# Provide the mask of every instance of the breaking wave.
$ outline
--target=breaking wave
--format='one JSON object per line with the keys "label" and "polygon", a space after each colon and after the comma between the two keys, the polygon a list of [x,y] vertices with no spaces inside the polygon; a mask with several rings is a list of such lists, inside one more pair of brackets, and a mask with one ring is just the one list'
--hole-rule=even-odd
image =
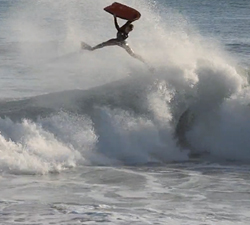
{"label": "breaking wave", "polygon": [[[249,106],[250,98],[247,77],[237,69],[237,64],[218,44],[206,39],[180,14],[159,4],[145,1],[121,1],[141,10],[143,16],[136,24],[135,30],[130,38],[130,44],[155,70],[151,73],[144,65],[129,57],[126,52],[119,48],[108,48],[93,52],[78,52],[81,39],[92,45],[112,37],[111,18],[102,12],[91,15],[97,8],[103,9],[110,1],[66,1],[54,2],[43,0],[26,4],[22,1],[22,8],[18,3],[10,8],[10,15],[16,15],[7,20],[13,32],[12,40],[19,54],[18,63],[29,66],[22,72],[26,80],[31,79],[29,86],[38,79],[40,84],[33,87],[32,96],[12,99],[3,98],[0,104],[0,170],[7,172],[35,174],[40,173],[57,172],[80,165],[126,165],[159,164],[177,161],[188,161],[193,153],[197,155],[209,155],[209,160],[250,161],[249,149],[250,143],[248,136],[250,129]],[[21,24],[24,29],[19,29]]]}

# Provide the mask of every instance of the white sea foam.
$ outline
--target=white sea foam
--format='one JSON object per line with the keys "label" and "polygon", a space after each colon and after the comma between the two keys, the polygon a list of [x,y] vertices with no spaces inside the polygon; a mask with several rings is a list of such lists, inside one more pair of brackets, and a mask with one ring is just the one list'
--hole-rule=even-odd
{"label": "white sea foam", "polygon": [[1,161],[0,165],[2,171],[9,171],[12,173],[42,174],[50,172],[59,172],[64,169],[76,166],[77,161],[81,159],[80,155],[73,147],[58,140],[53,133],[45,131],[39,123],[37,124],[27,120],[24,120],[20,123],[15,123],[8,119],[0,119],[1,134],[0,138],[1,148],[0,146]]}
{"label": "white sea foam", "polygon": [[[176,141],[173,137],[176,124],[180,115],[187,108],[191,106],[197,117],[195,125],[188,135],[188,141],[196,148],[210,152],[220,157],[231,159],[235,159],[235,153],[229,154],[226,150],[230,142],[222,141],[233,135],[236,139],[243,138],[242,142],[236,141],[230,148],[230,153],[243,148],[240,159],[244,157],[249,142],[245,135],[248,130],[246,119],[240,119],[247,109],[248,98],[244,100],[247,104],[238,104],[244,97],[238,98],[247,84],[246,79],[235,70],[235,62],[221,48],[218,44],[201,36],[195,27],[190,24],[183,15],[167,8],[161,9],[159,4],[151,3],[142,0],[138,1],[121,1],[139,9],[142,14],[141,19],[135,22],[135,29],[131,34],[128,41],[133,49],[142,56],[156,69],[152,75],[142,63],[131,58],[123,49],[114,47],[102,49],[94,52],[79,52],[80,42],[83,40],[92,45],[99,43],[113,37],[115,33],[112,17],[101,9],[111,2],[104,0],[89,1],[68,1],[52,2],[47,0],[24,3],[18,3],[11,8],[9,22],[10,27],[13,33],[12,40],[18,43],[19,59],[20,64],[28,65],[30,70],[26,71],[24,75],[39,81],[39,92],[49,92],[78,88],[85,89],[129,76],[143,78],[150,74],[155,78],[156,88],[149,92],[145,99],[148,104],[150,117],[135,115],[128,110],[114,109],[108,105],[104,107],[95,108],[99,115],[99,121],[93,121],[91,117],[87,119],[81,116],[75,116],[67,114],[51,117],[34,122],[24,119],[20,124],[7,119],[2,119],[2,142],[10,147],[14,152],[35,153],[36,160],[40,160],[47,165],[45,171],[50,171],[59,166],[74,166],[81,158],[93,164],[120,164],[145,163],[154,161],[161,162],[187,159],[187,153],[176,145]],[[244,123],[243,135],[239,135],[237,127],[241,127]],[[234,104],[238,106],[237,113],[233,109]],[[216,138],[211,138],[212,134],[219,134]],[[10,161],[3,167],[10,167]],[[64,150],[58,152],[52,148]],[[239,118],[234,120],[229,117]],[[54,165],[54,161],[59,162]]]}

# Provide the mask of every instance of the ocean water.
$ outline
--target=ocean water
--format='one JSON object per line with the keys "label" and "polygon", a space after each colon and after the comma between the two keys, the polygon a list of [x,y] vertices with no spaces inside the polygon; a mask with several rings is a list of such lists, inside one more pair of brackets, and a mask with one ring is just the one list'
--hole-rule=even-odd
{"label": "ocean water", "polygon": [[250,224],[250,92],[249,88],[250,34],[250,2],[246,0],[154,0],[126,0],[120,1],[139,10],[143,16],[134,23],[135,27],[128,40],[129,45],[147,61],[152,70],[139,61],[131,57],[120,47],[108,47],[92,52],[79,50],[81,41],[94,45],[115,36],[115,30],[112,17],[102,9],[112,1],[104,0],[63,0],[59,1],[39,0],[0,0],[0,191],[0,224],[121,224],[132,224],[211,225]]}

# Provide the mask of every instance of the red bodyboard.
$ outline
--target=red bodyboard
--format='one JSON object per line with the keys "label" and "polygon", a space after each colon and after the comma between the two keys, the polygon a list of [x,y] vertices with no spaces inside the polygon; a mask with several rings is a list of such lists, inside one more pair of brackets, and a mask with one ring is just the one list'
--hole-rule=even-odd
{"label": "red bodyboard", "polygon": [[114,2],[113,4],[108,6],[104,8],[104,10],[113,15],[115,15],[120,18],[123,19],[130,21],[134,21],[139,19],[141,15],[138,11],[132,8],[127,6],[120,3]]}

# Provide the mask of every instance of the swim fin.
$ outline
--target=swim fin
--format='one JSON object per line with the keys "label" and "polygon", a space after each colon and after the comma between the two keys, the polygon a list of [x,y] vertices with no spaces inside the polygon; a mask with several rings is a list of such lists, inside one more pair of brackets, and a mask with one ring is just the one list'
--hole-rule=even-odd
{"label": "swim fin", "polygon": [[85,50],[83,49],[88,50],[92,50],[92,47],[84,42],[81,42],[81,49],[82,49]]}

